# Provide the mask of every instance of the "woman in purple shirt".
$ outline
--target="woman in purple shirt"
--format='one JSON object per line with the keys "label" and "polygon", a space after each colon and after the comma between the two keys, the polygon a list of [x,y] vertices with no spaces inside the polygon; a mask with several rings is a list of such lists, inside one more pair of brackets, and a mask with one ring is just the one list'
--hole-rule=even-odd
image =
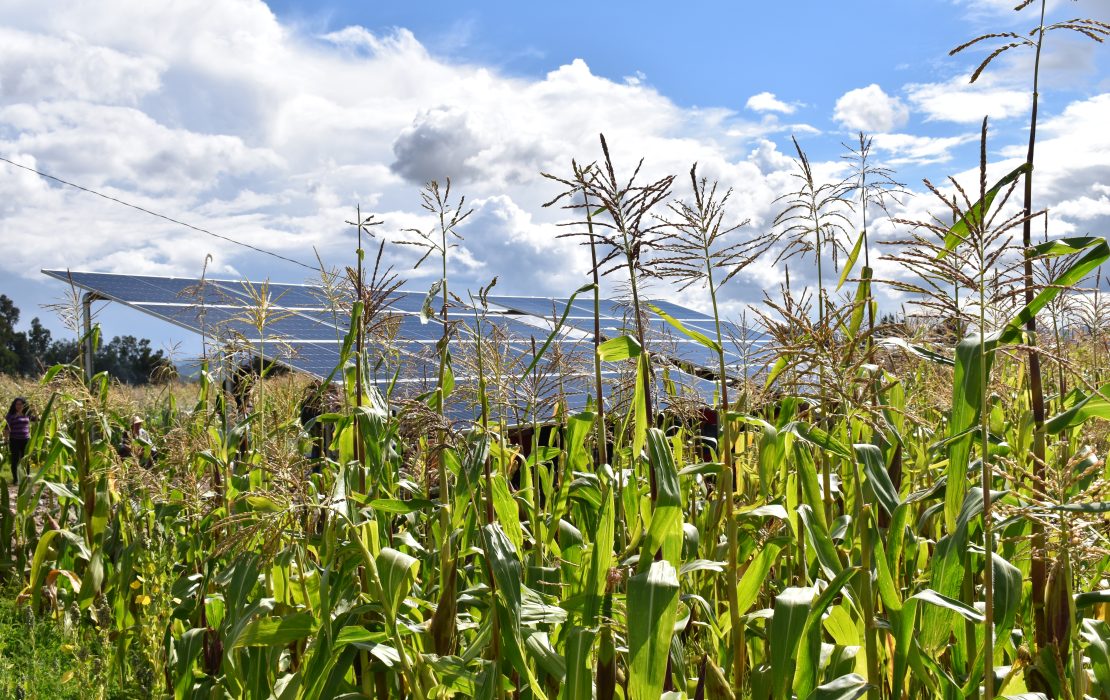
{"label": "woman in purple shirt", "polygon": [[17,397],[13,401],[5,418],[5,423],[3,431],[9,442],[12,477],[13,484],[18,484],[18,466],[26,451],[30,438],[30,422],[37,419],[30,411],[25,398]]}

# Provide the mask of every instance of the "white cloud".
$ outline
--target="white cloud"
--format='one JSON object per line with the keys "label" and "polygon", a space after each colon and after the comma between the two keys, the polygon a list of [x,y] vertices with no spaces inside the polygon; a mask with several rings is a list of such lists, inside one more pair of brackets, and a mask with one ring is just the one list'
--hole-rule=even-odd
{"label": "white cloud", "polygon": [[855,89],[847,92],[838,99],[835,106],[834,118],[846,128],[872,133],[881,133],[890,132],[904,125],[909,118],[909,110],[899,98],[886,94],[878,84],[872,84],[866,87]]}
{"label": "white cloud", "polygon": [[1002,85],[996,76],[984,73],[974,84],[968,83],[968,75],[958,76],[946,82],[936,83],[910,84],[906,86],[908,99],[930,122],[935,120],[969,124],[981,122],[985,115],[993,120],[1009,118],[1028,114],[1030,102],[1028,91]]}
{"label": "white cloud", "polygon": [[953,148],[978,139],[978,134],[967,134],[949,137],[930,137],[899,133],[880,133],[873,137],[874,146],[879,150],[886,151],[889,155],[889,165],[895,166],[907,164],[921,165],[935,163],[943,163],[951,160]]}
{"label": "white cloud", "polygon": [[202,191],[216,187],[221,176],[233,174],[240,176],[280,166],[281,159],[269,149],[249,148],[236,136],[203,134],[165,127],[135,108],[92,104],[87,102],[58,100],[31,105],[0,106],[0,123],[13,128],[15,138],[0,138],[0,145],[6,153],[31,153],[48,170],[56,170],[92,186],[115,182],[136,190],[165,192]]}
{"label": "white cloud", "polygon": [[[1039,2],[1021,12],[1015,12],[1014,8],[1018,3],[1014,0],[955,0],[955,4],[964,6],[968,17],[974,20],[986,21],[996,24],[999,20],[1020,25],[1024,25],[1037,20],[1036,15],[1039,11]],[[1066,4],[1073,4],[1065,0],[1047,0],[1046,13],[1050,19],[1056,9]],[[1106,0],[1095,0],[1084,4],[1098,4]],[[1092,16],[1099,16],[1096,11]]]}
{"label": "white cloud", "polygon": [[[1110,121],[1110,93],[1072,103],[1061,114],[1042,120],[1039,126],[1035,159],[1034,180],[1038,200],[1034,202],[1034,208],[1049,207],[1050,218],[1060,217],[1085,223],[1084,229],[1104,235],[1107,221],[1103,220],[1102,230],[1085,228],[1101,213],[1107,193],[1105,183],[1110,182],[1110,132],[1105,128]],[[1025,156],[1025,146],[1016,145],[1002,150],[1016,166]]]}
{"label": "white cloud", "polygon": [[771,92],[765,91],[749,97],[746,103],[746,108],[757,112],[777,112],[785,114],[790,114],[796,111],[798,105],[795,103],[787,103],[780,100]]}
{"label": "white cloud", "polygon": [[62,37],[41,36],[0,26],[0,44],[5,48],[0,54],[0,89],[6,101],[34,101],[53,98],[91,100],[108,103],[133,104],[159,87],[164,62],[156,58],[131,56],[108,47],[90,45],[78,36],[72,34]]}
{"label": "white cloud", "polygon": [[1104,217],[1110,217],[1110,196],[1104,193],[1096,197],[1086,195],[1057,203],[1050,212],[1050,216],[1057,216],[1074,221],[1087,221]]}
{"label": "white cloud", "polygon": [[791,158],[779,151],[775,143],[766,139],[761,139],[756,147],[748,154],[748,160],[757,166],[762,173],[766,174],[777,171],[788,170],[792,165]]}

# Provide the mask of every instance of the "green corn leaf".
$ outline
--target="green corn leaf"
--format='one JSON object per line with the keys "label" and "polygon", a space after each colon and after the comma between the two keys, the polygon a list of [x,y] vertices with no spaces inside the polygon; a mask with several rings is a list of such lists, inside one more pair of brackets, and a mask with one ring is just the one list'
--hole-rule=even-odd
{"label": "green corn leaf", "polygon": [[853,269],[862,249],[865,238],[865,233],[861,231],[844,265],[840,278],[836,287],[837,293],[841,289]]}
{"label": "green corn leaf", "polygon": [[826,611],[844,587],[859,571],[859,567],[849,567],[840,572],[820,593],[810,607],[797,658],[797,663],[793,683],[793,689],[798,697],[807,697],[814,691],[820,676],[821,649],[823,628],[822,619]]}
{"label": "green corn leaf", "polygon": [[578,295],[587,291],[593,290],[596,286],[592,283],[581,287],[573,293],[567,302],[563,313],[558,322],[528,366],[520,376],[529,376],[542,358],[553,341],[561,332],[566,320],[572,308],[572,304]]}
{"label": "green corn leaf", "polygon": [[527,682],[534,695],[545,700],[546,696],[527,661],[521,624],[522,614],[522,590],[523,570],[515,548],[498,523],[494,523],[481,528],[486,556],[497,586],[495,602],[501,633],[502,646],[509,661]]}
{"label": "green corn leaf", "polygon": [[984,620],[985,616],[973,607],[953,598],[941,594],[931,589],[925,589],[913,595],[912,598],[949,610],[969,621],[978,623]]}
{"label": "green corn leaf", "polygon": [[855,444],[854,448],[857,459],[863,467],[863,471],[867,478],[867,483],[875,494],[875,498],[889,515],[893,515],[895,511],[901,502],[898,492],[894,487],[886,468],[882,453],[876,445],[866,444]]}
{"label": "green corn leaf", "polygon": [[746,614],[752,605],[757,599],[771,568],[777,560],[782,549],[790,540],[786,538],[775,538],[767,541],[764,545],[754,556],[745,570],[739,582],[737,590],[737,607],[741,615]]}
{"label": "green corn leaf", "polygon": [[1093,242],[1099,240],[1089,237],[1066,237],[1049,241],[1033,246],[1030,252],[1035,257],[1057,257],[1079,253],[1090,247]]}
{"label": "green corn leaf", "polygon": [[451,354],[448,351],[444,356],[442,391],[442,396],[444,401],[451,395],[455,387],[455,379],[453,371]]}
{"label": "green corn leaf", "polygon": [[958,245],[966,239],[971,228],[975,227],[984,218],[995,198],[1003,188],[1011,184],[1024,173],[1031,171],[1031,164],[1023,163],[1005,176],[986,192],[984,198],[972,206],[946,233],[944,241],[944,247],[937,255],[938,260],[943,259],[949,253],[955,250]]}
{"label": "green corn leaf", "polygon": [[416,558],[386,546],[381,551],[376,559],[383,590],[388,598],[388,605],[387,614],[397,615],[401,601],[407,596],[416,578],[420,563]]}
{"label": "green corn leaf", "polygon": [[954,360],[926,348],[924,346],[912,344],[901,338],[892,338],[886,338],[878,339],[877,343],[883,346],[900,348],[913,355],[946,366],[954,366]]}
{"label": "green corn leaf", "polygon": [[1110,589],[1104,589],[1093,591],[1080,593],[1075,595],[1075,606],[1078,608],[1084,608],[1092,605],[1104,603],[1110,603]]}
{"label": "green corn leaf", "polygon": [[806,442],[844,459],[849,460],[854,459],[852,451],[821,428],[799,421],[793,421],[781,430],[788,432],[792,432]]}
{"label": "green corn leaf", "polygon": [[1015,622],[1017,613],[1021,602],[1023,579],[1021,571],[996,553],[992,553],[994,594],[994,611],[993,618],[995,626],[995,642],[996,646],[1001,640],[1008,639]]}
{"label": "green corn leaf", "polygon": [[47,575],[46,565],[52,541],[59,535],[60,530],[54,529],[46,532],[40,537],[35,549],[30,572],[30,582],[25,592],[30,592],[36,611],[40,604],[42,592],[42,585]]}
{"label": "green corn leaf", "polygon": [[345,625],[335,637],[334,647],[337,651],[347,646],[352,646],[368,652],[387,667],[392,668],[400,664],[400,655],[396,649],[381,641],[387,639],[387,635],[380,631],[374,631],[367,629],[361,625]]}
{"label": "green corn leaf", "polygon": [[613,550],[616,517],[613,494],[611,488],[605,488],[603,496],[602,505],[598,518],[598,525],[587,571],[585,590],[587,601],[583,615],[583,625],[592,628],[597,624],[606,587],[606,577],[613,562]]}
{"label": "green corn leaf", "polygon": [[676,570],[667,560],[652,561],[646,570],[631,577],[628,582],[627,604],[630,612],[628,622],[629,674],[629,700],[655,700],[661,696],[667,664],[680,586]]}
{"label": "green corn leaf", "polygon": [[[967,528],[965,524],[938,541],[930,561],[930,582],[934,590],[949,599],[960,595],[964,572],[964,560],[967,555]],[[956,622],[951,610],[931,605],[922,611],[922,633],[919,641],[930,653],[939,650],[947,641]]]}
{"label": "green corn leaf", "polygon": [[[1013,317],[999,334],[1002,342],[1007,343],[1017,342],[1021,339],[1026,323],[1063,291],[1071,288],[1078,284],[1090,273],[1110,259],[1110,247],[1104,239],[1097,236],[1084,239],[1075,238],[1067,240],[1072,242],[1068,248],[1076,248],[1074,252],[1085,251],[1083,255],[1045,287],[1024,307]],[[1055,241],[1036,247],[1034,251],[1059,243]]]}
{"label": "green corn leaf", "polygon": [[[760,436],[758,456],[759,481],[760,493],[764,499],[771,499],[776,473],[782,463],[785,450],[785,438],[775,426],[765,420],[748,416],[734,416],[742,422],[760,429]],[[730,415],[730,419],[735,417]]]}
{"label": "green corn leaf", "polygon": [[781,373],[786,369],[788,361],[786,355],[780,355],[773,364],[767,375],[764,385],[764,389],[769,388]]}
{"label": "green corn leaf", "polygon": [[681,488],[671,446],[662,430],[653,428],[648,431],[647,440],[649,463],[655,474],[657,490],[657,496],[649,525],[641,550],[638,572],[643,573],[654,558],[656,553],[661,550],[663,556],[674,568],[680,564],[682,540],[682,511]]}
{"label": "green corn leaf", "polygon": [[636,383],[632,401],[633,433],[632,456],[634,460],[639,456],[644,446],[648,429],[652,417],[648,417],[647,406],[647,399],[645,385],[646,377],[650,376],[650,368],[647,354],[641,353],[637,366]]}
{"label": "green corn leaf", "polygon": [[[552,523],[561,522],[569,503],[572,473],[586,471],[589,458],[585,445],[586,439],[590,434],[595,424],[595,414],[591,412],[584,412],[570,417],[567,426],[565,452],[557,450],[557,454],[566,454],[567,462],[561,475],[558,489],[555,495],[554,503],[549,510]],[[558,526],[552,525],[548,527],[545,538],[547,547],[551,545],[562,524]]]}
{"label": "green corn leaf", "polygon": [[249,506],[251,510],[255,512],[272,513],[282,512],[284,509],[269,497],[258,495],[249,495],[244,499]]}
{"label": "green corn leaf", "polygon": [[687,328],[678,320],[664,312],[653,304],[648,303],[649,308],[682,334],[714,352],[720,353],[721,349],[720,345],[700,332]]}
{"label": "green corn leaf", "polygon": [[571,417],[567,427],[567,443],[566,447],[567,463],[571,473],[585,471],[589,461],[589,453],[585,446],[585,442],[590,433],[591,427],[595,424],[596,414],[592,412],[583,412]]}
{"label": "green corn leaf", "polygon": [[[518,557],[522,555],[524,544],[524,537],[518,505],[510,492],[507,480],[500,478],[491,479],[492,487],[492,501],[497,520],[508,539],[512,544]],[[539,484],[534,484],[532,488],[539,488]]]}
{"label": "green corn leaf", "polygon": [[559,697],[569,700],[590,697],[593,676],[590,666],[590,653],[597,637],[597,627],[607,584],[606,577],[611,566],[615,523],[613,490],[606,488],[603,495],[602,505],[598,517],[598,526],[586,569],[583,591],[585,598],[580,625],[571,625],[565,643],[564,660],[567,676]]}
{"label": "green corn leaf", "polygon": [[838,555],[835,547],[824,524],[815,516],[815,512],[809,505],[803,504],[798,507],[798,513],[806,532],[807,538],[807,543],[813,546],[817,559],[827,576],[834,577],[840,574],[844,567]]}
{"label": "green corn leaf", "polygon": [[692,573],[703,571],[724,572],[726,569],[726,563],[722,562],[703,559],[696,559],[688,562],[683,563],[679,570],[680,577]]}
{"label": "green corn leaf", "polygon": [[790,587],[785,589],[776,597],[773,614],[770,625],[770,654],[771,694],[772,700],[790,700],[790,692],[796,663],[795,659],[799,642],[809,616],[811,606],[817,597],[817,589],[810,587]]}
{"label": "green corn leaf", "polygon": [[870,267],[864,266],[861,272],[861,278],[858,285],[853,302],[853,308],[849,321],[848,338],[853,340],[857,337],[867,310],[870,297],[870,286],[873,272]]}
{"label": "green corn leaf", "polygon": [[742,509],[737,512],[737,517],[742,518],[765,518],[769,517],[781,520],[785,520],[789,519],[789,515],[786,509],[780,504],[769,504],[752,508]]}
{"label": "green corn leaf", "polygon": [[1089,395],[1082,391],[1078,393],[1079,398],[1068,408],[1046,421],[1045,428],[1051,434],[1056,434],[1081,425],[1091,418],[1099,418],[1103,420],[1110,420],[1110,400],[1104,397],[1110,396],[1110,383],[1098,388],[1097,392]]}
{"label": "green corn leaf", "polygon": [[204,628],[193,628],[186,631],[179,640],[175,640],[174,648],[176,653],[174,694],[176,700],[193,697],[192,686],[194,678],[193,665],[203,646],[203,642],[206,631]]}
{"label": "green corn leaf", "polygon": [[949,532],[956,528],[956,519],[963,504],[968,486],[969,461],[972,444],[972,430],[978,421],[982,401],[981,378],[984,373],[989,377],[994,358],[994,351],[998,344],[998,334],[989,335],[984,339],[978,334],[971,334],[957,345],[951,413],[949,424],[949,436],[953,439],[948,449],[947,483],[945,495],[945,523]]}
{"label": "green corn leaf", "polygon": [[235,642],[235,647],[268,646],[283,647],[293,642],[306,638],[315,631],[315,617],[309,612],[300,612],[278,617],[258,617],[252,620],[238,637]]}
{"label": "green corn leaf", "polygon": [[566,640],[564,644],[564,667],[566,671],[565,681],[561,688],[560,698],[564,700],[571,700],[590,697],[593,678],[590,671],[589,662],[590,653],[597,635],[592,629],[574,625],[566,634]]}
{"label": "green corn leaf", "polygon": [[508,608],[516,617],[518,627],[521,604],[521,581],[523,581],[523,571],[512,542],[506,535],[499,523],[494,523],[483,528],[483,535],[486,551],[497,587],[497,594],[505,599]]}
{"label": "green corn leaf", "polygon": [[903,689],[910,666],[910,657],[913,652],[917,605],[917,600],[911,599],[905,602],[900,610],[889,611],[889,615],[894,641],[894,646],[892,676],[892,692],[890,697],[899,698],[904,696]]}
{"label": "green corn leaf", "polygon": [[539,668],[560,683],[564,681],[567,673],[563,658],[554,648],[547,633],[539,630],[532,630],[525,635],[525,647],[530,655],[535,659]]}
{"label": "green corn leaf", "polygon": [[1081,625],[1080,636],[1085,643],[1085,652],[1090,660],[1092,670],[1104,696],[1110,691],[1110,626],[1104,621],[1091,618],[1084,618]]}
{"label": "green corn leaf", "polygon": [[874,561],[876,569],[876,579],[878,592],[884,606],[891,611],[900,611],[903,606],[900,593],[895,583],[882,537],[874,539],[875,551]]}
{"label": "green corn leaf", "polygon": [[822,490],[816,465],[811,455],[806,451],[795,448],[796,477],[801,487],[802,502],[812,509],[810,516],[827,531],[829,525],[826,519]]}
{"label": "green corn leaf", "polygon": [[437,279],[431,286],[423,299],[420,310],[419,317],[421,324],[426,324],[432,319],[437,317],[437,312],[434,308],[433,305],[444,283],[444,279]]}
{"label": "green corn leaf", "polygon": [[439,507],[437,503],[426,499],[411,499],[407,500],[395,499],[384,499],[380,498],[370,500],[367,505],[375,510],[383,513],[400,514],[407,514],[427,510],[433,510]]}
{"label": "green corn leaf", "polygon": [[863,696],[872,687],[864,677],[851,673],[819,686],[808,696],[808,700],[855,700]]}
{"label": "green corn leaf", "polygon": [[638,342],[634,337],[627,335],[621,335],[605,341],[598,346],[598,354],[601,360],[611,362],[624,360],[639,357],[641,353],[641,348]]}

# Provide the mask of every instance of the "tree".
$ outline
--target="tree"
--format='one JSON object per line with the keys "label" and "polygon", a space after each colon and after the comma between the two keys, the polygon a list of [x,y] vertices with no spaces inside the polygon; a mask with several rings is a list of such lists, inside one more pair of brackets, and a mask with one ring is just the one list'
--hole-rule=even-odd
{"label": "tree", "polygon": [[[15,331],[21,312],[7,296],[0,295],[0,374],[34,375],[55,364],[76,362],[80,356],[81,350],[76,340],[54,340],[49,330],[43,326],[38,318],[33,318],[29,332]],[[94,357],[94,370],[107,371],[110,375],[127,384],[144,384],[163,376],[173,376],[172,364],[161,350],[153,351],[148,340],[129,335],[115,338],[98,349]]]}
{"label": "tree", "polygon": [[0,295],[0,373],[14,374],[21,373],[23,359],[28,353],[26,336],[22,333],[16,332],[15,327],[19,319],[20,311],[6,295]]}

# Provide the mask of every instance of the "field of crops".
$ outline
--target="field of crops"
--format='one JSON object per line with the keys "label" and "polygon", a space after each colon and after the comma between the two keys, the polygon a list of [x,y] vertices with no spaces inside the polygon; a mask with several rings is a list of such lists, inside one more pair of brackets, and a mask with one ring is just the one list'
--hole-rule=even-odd
{"label": "field of crops", "polygon": [[[421,316],[442,332],[427,393],[379,390],[382,352],[394,326],[382,309],[399,284],[361,249],[351,270],[322,273],[328,300],[343,323],[342,363],[327,383],[279,373],[226,382],[237,370],[212,352],[197,383],[128,388],[74,365],[56,365],[39,378],[0,378],[0,396],[27,395],[37,416],[18,485],[0,490],[0,694],[5,697],[342,698],[732,698],[820,700],[931,698],[1110,698],[1110,478],[1104,458],[1110,445],[1110,305],[1098,289],[1110,248],[1102,237],[1051,237],[1050,214],[1033,209],[1033,134],[1026,164],[988,177],[986,121],[977,182],[926,183],[936,206],[927,221],[893,221],[901,239],[868,240],[868,218],[909,193],[873,158],[865,135],[850,150],[851,176],[825,183],[795,142],[797,190],[780,198],[781,213],[766,232],[745,227],[727,188],[699,177],[647,179],[637,167],[613,163],[603,136],[596,162],[547,177],[567,228],[593,255],[576,298],[597,309],[602,282],[615,279],[627,297],[627,335],[590,338],[578,368],[559,354],[562,319],[525,340],[486,332],[489,287],[463,294],[449,285],[453,244],[466,233],[468,209],[449,183],[430,183],[422,194],[433,227],[407,238],[437,270]],[[718,292],[752,262],[764,256],[817,269],[816,286],[784,284],[741,319],[721,315]],[[718,360],[695,371],[716,384],[714,406],[677,394],[645,328],[651,318]],[[693,331],[645,300],[651,294],[704,290],[715,333]],[[920,308],[916,323],[886,317],[873,292],[889,284]],[[562,378],[583,368],[592,396],[584,411],[566,409]],[[250,316],[262,338],[276,306],[261,286]],[[1110,26],[1077,19],[1056,27],[1102,38]],[[727,330],[753,327],[770,341],[758,348]],[[358,213],[359,234],[378,235],[377,219]],[[895,280],[876,279],[877,260],[902,271]],[[521,366],[507,366],[508,347],[527,347]],[[125,439],[136,414],[149,437]],[[465,309],[473,320],[455,324],[447,309]]]}
{"label": "field of crops", "polygon": [[[1006,236],[1028,218],[1007,202],[1025,166],[973,198],[948,200],[956,225],[910,224],[898,254],[948,285],[921,301],[950,312],[950,323],[918,327],[878,323],[871,302],[872,272],[856,250],[842,273],[843,295],[823,287],[816,299],[785,287],[758,315],[773,341],[750,378],[719,381],[719,430],[706,434],[703,412],[675,410],[680,397],[656,396],[655,365],[638,322],[657,310],[638,307],[637,287],[653,268],[710,288],[712,299],[730,273],[759,252],[720,225],[727,198],[692,173],[695,199],[669,207],[681,217],[664,227],[646,217],[666,197],[670,181],[621,186],[606,155],[601,168],[578,168],[563,182],[596,254],[629,279],[632,333],[596,344],[596,365],[628,367],[625,398],[569,414],[556,399],[510,410],[493,389],[499,341],[495,336],[456,337],[440,346],[438,383],[421,397],[383,396],[351,368],[334,376],[342,390],[323,401],[321,384],[291,375],[260,379],[234,396],[223,390],[212,365],[198,383],[127,391],[102,374],[86,380],[78,366],[55,366],[40,381],[5,380],[5,394],[26,393],[39,413],[19,488],[0,491],[0,560],[8,592],[0,681],[9,696],[218,697],[836,698],[1009,697],[1110,698],[1110,645],[1105,450],[1106,306],[1100,295],[1077,290],[1110,254],[1102,238],[1056,239],[1024,250]],[[788,204],[786,245],[827,244],[829,204],[799,150],[800,191]],[[383,288],[375,275],[349,307],[346,358],[371,345]],[[424,238],[443,262],[465,213],[448,189],[429,188],[426,201],[444,223]],[[469,421],[447,419],[459,363],[446,349],[470,346],[478,378]],[[151,446],[135,441],[126,457],[117,449],[135,413],[145,416]],[[1043,279],[1020,298],[1024,275],[1001,280],[993,271],[1027,261]],[[561,369],[535,341],[530,365],[513,382]],[[693,333],[676,321],[674,330],[718,353],[724,378],[726,337]],[[451,303],[445,278],[433,288],[435,305]],[[313,434],[329,435],[323,457],[312,458]],[[305,425],[304,402],[327,405]],[[663,262],[638,257],[651,240]],[[1039,388],[1031,393],[1029,363],[1035,356]]]}

